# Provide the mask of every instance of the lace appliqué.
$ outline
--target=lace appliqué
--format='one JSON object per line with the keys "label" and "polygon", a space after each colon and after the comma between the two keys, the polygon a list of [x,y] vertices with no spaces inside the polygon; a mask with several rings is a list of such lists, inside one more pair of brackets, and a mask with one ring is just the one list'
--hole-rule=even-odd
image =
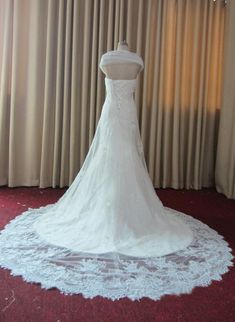
{"label": "lace appliqu\u00e9", "polygon": [[21,275],[25,281],[41,283],[42,288],[49,289],[55,287],[65,294],[81,294],[86,298],[93,298],[98,295],[114,300],[126,297],[132,300],[138,300],[145,296],[155,300],[160,299],[163,295],[172,294],[190,293],[195,286],[207,286],[214,280],[221,280],[221,275],[228,271],[228,267],[233,265],[232,261],[233,257],[226,241],[215,231],[206,225],[192,217],[168,208],[165,208],[174,215],[178,216],[190,226],[194,233],[194,241],[185,249],[176,253],[165,256],[152,258],[130,258],[114,252],[112,258],[106,259],[104,254],[92,259],[88,254],[76,253],[64,248],[49,244],[42,240],[32,229],[34,222],[46,208],[48,209],[54,205],[50,205],[37,209],[30,209],[10,222],[0,234],[0,266],[11,270],[11,274],[16,276]]}

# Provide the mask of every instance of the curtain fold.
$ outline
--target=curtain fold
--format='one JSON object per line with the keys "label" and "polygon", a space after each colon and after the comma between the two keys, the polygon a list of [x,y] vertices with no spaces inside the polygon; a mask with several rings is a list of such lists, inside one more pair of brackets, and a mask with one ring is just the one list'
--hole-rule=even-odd
{"label": "curtain fold", "polygon": [[227,8],[222,0],[177,0],[39,0],[1,0],[0,6],[0,59],[0,185],[18,186],[22,185],[46,187],[65,186],[71,183],[82,165],[92,141],[105,97],[104,76],[98,66],[102,54],[108,50],[116,49],[118,40],[127,40],[131,51],[137,52],[143,57],[145,65],[144,71],[138,76],[138,84],[135,98],[141,133],[145,151],[146,160],[150,175],[156,187],[191,188],[199,189],[203,187],[213,186],[215,181],[215,163],[221,102],[223,66],[224,27]]}
{"label": "curtain fold", "polygon": [[227,197],[235,199],[235,59],[234,61],[235,53],[235,43],[234,39],[235,29],[235,2],[231,0],[228,4],[228,9],[226,23],[225,56],[225,62],[224,85],[222,105],[220,115],[219,134],[218,141],[217,154],[215,178],[216,182],[216,189],[220,192],[224,193]]}

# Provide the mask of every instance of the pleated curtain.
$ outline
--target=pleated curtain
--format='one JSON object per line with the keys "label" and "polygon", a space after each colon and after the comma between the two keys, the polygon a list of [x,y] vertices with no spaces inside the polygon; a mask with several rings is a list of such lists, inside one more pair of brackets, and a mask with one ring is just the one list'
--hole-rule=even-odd
{"label": "pleated curtain", "polygon": [[225,62],[223,84],[224,82],[223,91],[222,106],[220,115],[217,151],[215,179],[217,191],[225,194],[229,198],[235,199],[235,1],[230,1],[227,3],[228,7],[226,20],[225,39],[225,45],[226,43],[224,54],[225,58]]}
{"label": "pleated curtain", "polygon": [[105,97],[104,75],[99,68],[100,56],[109,50],[116,49],[119,40],[126,40],[131,51],[139,53],[143,58],[145,65],[143,72],[138,76],[138,84],[135,97],[140,129],[145,151],[147,166],[155,187],[191,188],[198,189],[205,187],[215,186],[215,173],[220,122],[220,114],[223,107],[223,81],[225,66],[226,28],[226,17],[231,7],[230,3],[219,0],[31,0],[0,0],[0,185],[17,186],[63,187],[71,184],[82,165],[92,141]]}

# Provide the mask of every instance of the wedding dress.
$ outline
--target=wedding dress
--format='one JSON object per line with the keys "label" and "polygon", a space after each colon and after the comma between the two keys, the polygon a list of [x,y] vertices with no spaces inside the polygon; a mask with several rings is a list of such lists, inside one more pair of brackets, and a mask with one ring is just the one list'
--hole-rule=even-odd
{"label": "wedding dress", "polygon": [[[196,286],[204,286],[210,284],[212,280],[219,280],[232,264],[231,250],[224,239],[208,226],[189,216],[163,206],[156,194],[147,170],[138,124],[137,113],[133,96],[137,83],[137,79],[127,80],[113,80],[105,77],[106,96],[102,111],[91,146],[81,169],[70,187],[58,202],[38,209],[30,209],[10,222],[0,234],[0,266],[11,270],[13,275],[21,275],[27,282],[39,282],[45,288],[57,287],[64,294],[75,294],[82,293],[84,297],[92,298],[99,295],[115,300],[126,296],[133,300],[146,296],[156,300],[165,294],[189,293]],[[114,51],[102,56],[100,67],[109,62],[137,62],[143,69],[143,61],[139,55],[131,53]]]}

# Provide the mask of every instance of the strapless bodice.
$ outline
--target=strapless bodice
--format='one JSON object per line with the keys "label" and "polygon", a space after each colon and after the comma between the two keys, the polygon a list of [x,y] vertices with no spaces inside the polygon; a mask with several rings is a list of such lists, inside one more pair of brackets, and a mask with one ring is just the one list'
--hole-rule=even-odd
{"label": "strapless bodice", "polygon": [[125,99],[132,98],[136,88],[137,84],[137,79],[125,80],[114,80],[106,77],[105,80],[105,84],[107,96],[115,98],[116,97],[123,99]]}

